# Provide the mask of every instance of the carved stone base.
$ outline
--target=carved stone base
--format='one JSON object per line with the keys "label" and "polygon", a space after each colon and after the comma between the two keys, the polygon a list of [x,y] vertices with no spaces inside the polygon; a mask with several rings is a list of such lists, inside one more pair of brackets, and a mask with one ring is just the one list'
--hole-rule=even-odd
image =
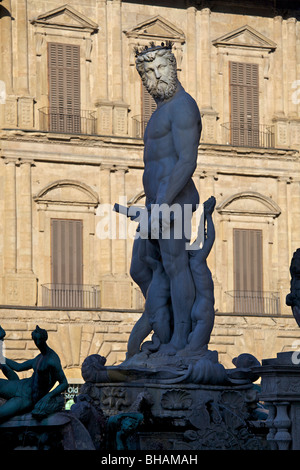
{"label": "carved stone base", "polygon": [[32,417],[31,413],[27,413],[19,416],[16,416],[1,424],[0,425],[0,449],[5,450],[63,450],[62,439],[62,429],[70,420],[66,417],[59,414],[54,415],[40,421],[38,421]]}
{"label": "carved stone base", "polygon": [[73,414],[65,412],[59,412],[53,414],[46,418],[40,420],[34,419],[31,413],[16,416],[0,424],[0,451],[23,450],[50,450],[54,451],[69,450],[95,450],[90,434],[79,420]]}
{"label": "carved stone base", "polygon": [[[106,445],[106,450],[125,449],[156,450],[190,450],[213,449],[265,449],[266,441],[263,436],[249,432],[249,423],[252,419],[255,406],[256,393],[253,388],[252,384],[234,387],[187,384],[169,384],[165,385],[152,383],[111,383],[99,384],[85,383],[81,390],[81,394],[90,396],[97,406],[101,405],[102,410],[108,419],[108,439]],[[114,422],[114,426],[110,426],[110,422]]]}

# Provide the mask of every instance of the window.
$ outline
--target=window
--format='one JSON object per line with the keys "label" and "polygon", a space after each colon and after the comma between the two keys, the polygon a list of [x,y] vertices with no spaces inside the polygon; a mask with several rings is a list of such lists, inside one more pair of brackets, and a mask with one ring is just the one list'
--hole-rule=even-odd
{"label": "window", "polygon": [[51,219],[51,267],[52,283],[51,294],[52,306],[65,307],[81,307],[83,303],[83,220],[77,220]]}
{"label": "window", "polygon": [[231,116],[231,144],[240,146],[260,147],[259,118],[259,79],[258,64],[230,62],[230,94]]}
{"label": "window", "polygon": [[157,106],[155,101],[154,99],[144,86],[142,84],[142,113],[144,121],[148,122],[152,114],[155,110]]}
{"label": "window", "polygon": [[53,132],[80,133],[81,129],[80,108],[80,47],[76,45],[55,43],[48,43],[48,66],[49,88],[49,129]]}
{"label": "window", "polygon": [[137,137],[142,138],[145,132],[145,130],[152,114],[155,110],[157,106],[154,99],[147,90],[144,85],[141,85],[141,115],[133,116],[133,128],[134,136]]}
{"label": "window", "polygon": [[155,110],[157,106],[155,101],[154,99],[144,86],[142,84],[142,135],[144,134],[147,124],[150,119],[152,114]]}
{"label": "window", "polygon": [[241,313],[264,313],[263,276],[263,255],[262,230],[242,229],[233,229],[234,267],[234,311]]}

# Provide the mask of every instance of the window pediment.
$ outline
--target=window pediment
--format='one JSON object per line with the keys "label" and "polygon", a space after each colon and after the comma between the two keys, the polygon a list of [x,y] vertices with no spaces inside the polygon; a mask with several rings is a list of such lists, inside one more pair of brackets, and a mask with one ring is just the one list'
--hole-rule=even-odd
{"label": "window pediment", "polygon": [[149,41],[156,40],[171,40],[183,43],[185,42],[185,36],[182,30],[177,27],[167,20],[158,15],[151,18],[137,25],[133,28],[125,31],[126,36],[130,38],[137,38]]}
{"label": "window pediment", "polygon": [[241,192],[229,197],[219,205],[216,209],[220,214],[225,215],[236,215],[240,216],[244,215],[259,216],[268,216],[274,218],[278,217],[280,215],[281,211],[280,207],[271,199],[258,193],[254,192]]}
{"label": "window pediment", "polygon": [[76,181],[68,180],[63,180],[52,183],[40,191],[34,198],[35,202],[49,205],[63,205],[97,207],[99,203],[99,200],[97,194],[85,184]]}
{"label": "window pediment", "polygon": [[84,31],[92,33],[98,31],[98,25],[94,22],[88,18],[83,15],[71,6],[67,5],[64,5],[60,7],[40,15],[38,17],[31,21],[31,23],[38,26],[51,28],[73,30],[77,30]]}
{"label": "window pediment", "polygon": [[216,47],[244,48],[248,49],[272,51],[276,50],[276,43],[266,37],[257,31],[253,28],[247,25],[224,35],[213,41],[212,44]]}

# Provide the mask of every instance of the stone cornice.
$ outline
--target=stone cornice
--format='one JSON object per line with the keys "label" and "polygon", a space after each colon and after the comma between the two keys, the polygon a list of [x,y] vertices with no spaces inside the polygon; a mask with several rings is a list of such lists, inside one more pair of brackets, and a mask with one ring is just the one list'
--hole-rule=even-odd
{"label": "stone cornice", "polygon": [[[40,162],[47,162],[90,165],[99,167],[103,164],[107,164],[112,168],[118,167],[143,169],[143,151],[144,145],[142,139],[133,139],[120,137],[84,136],[84,138],[74,136],[55,136],[54,140],[48,134],[18,133],[14,134],[7,133],[0,143],[0,156],[4,159],[14,159],[19,165],[21,161]],[[210,172],[214,175],[238,175],[270,178],[289,177],[293,183],[300,180],[300,166],[299,151],[292,149],[266,149],[234,147],[225,145],[205,144],[200,144],[198,152],[198,165],[194,175],[202,177]]]}

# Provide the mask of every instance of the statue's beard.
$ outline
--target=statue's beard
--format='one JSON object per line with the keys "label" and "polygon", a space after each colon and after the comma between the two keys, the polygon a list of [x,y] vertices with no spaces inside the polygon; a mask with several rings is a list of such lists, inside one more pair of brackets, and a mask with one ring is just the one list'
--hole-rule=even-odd
{"label": "statue's beard", "polygon": [[155,99],[162,101],[171,98],[175,93],[177,86],[177,79],[176,74],[172,74],[172,76],[166,80],[159,79],[154,81],[149,79],[145,76],[144,84],[147,90],[151,95]]}

